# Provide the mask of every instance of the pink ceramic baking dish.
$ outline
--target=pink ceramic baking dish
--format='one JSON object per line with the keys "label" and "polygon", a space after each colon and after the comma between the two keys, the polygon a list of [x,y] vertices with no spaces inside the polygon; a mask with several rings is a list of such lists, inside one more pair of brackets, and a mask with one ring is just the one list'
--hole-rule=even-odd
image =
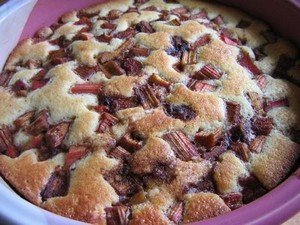
{"label": "pink ceramic baking dish", "polygon": [[[64,12],[84,7],[94,3],[104,2],[101,0],[37,0],[9,0],[9,6],[4,10],[0,8],[0,20],[1,24],[0,31],[0,41],[1,47],[7,54],[11,49],[12,39],[18,39],[19,35],[18,30],[22,30],[25,21],[33,5],[36,4],[32,11],[20,39],[30,37],[38,28],[52,24]],[[193,224],[202,225],[238,225],[242,224],[248,225],[252,224],[261,225],[273,225],[280,224],[296,213],[300,211],[300,179],[293,175],[276,188],[261,198],[239,209],[227,214],[208,220]],[[248,12],[254,16],[262,19],[269,23],[274,29],[282,35],[300,46],[300,1],[274,0],[224,0],[223,2],[231,6],[235,6]],[[0,224],[44,225],[83,224],[83,223],[65,218],[46,211],[26,201],[11,191],[5,183],[0,181]],[[2,53],[0,56],[0,68],[8,55]],[[3,35],[5,34],[14,34],[13,36]],[[10,20],[4,21],[10,16]]]}

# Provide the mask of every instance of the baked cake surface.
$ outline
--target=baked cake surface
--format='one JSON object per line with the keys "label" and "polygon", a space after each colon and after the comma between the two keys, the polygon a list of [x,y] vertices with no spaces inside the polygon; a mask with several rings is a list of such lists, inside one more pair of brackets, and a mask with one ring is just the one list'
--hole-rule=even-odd
{"label": "baked cake surface", "polygon": [[11,54],[0,77],[0,173],[20,195],[36,205],[63,216],[90,223],[111,225],[120,224],[180,224],[203,220],[229,212],[260,197],[283,181],[292,170],[299,156],[300,105],[299,72],[299,62],[296,48],[270,31],[267,25],[231,8],[201,1],[177,0],[119,0],[67,13],[60,18],[58,22],[37,32],[33,38],[22,41]]}

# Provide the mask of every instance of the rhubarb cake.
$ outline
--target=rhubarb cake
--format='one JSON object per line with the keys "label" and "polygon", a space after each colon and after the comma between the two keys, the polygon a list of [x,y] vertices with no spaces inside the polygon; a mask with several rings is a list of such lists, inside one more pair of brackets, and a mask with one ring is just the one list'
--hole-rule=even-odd
{"label": "rhubarb cake", "polygon": [[257,199],[280,184],[296,167],[299,154],[300,115],[299,62],[297,58],[297,48],[272,32],[267,25],[234,9],[202,1],[180,0],[118,0],[63,14],[54,25],[40,29],[32,38],[20,42],[10,55],[0,76],[0,174],[19,195],[42,208],[63,216],[93,224],[124,225],[153,224],[157,225],[190,223],[225,214]]}

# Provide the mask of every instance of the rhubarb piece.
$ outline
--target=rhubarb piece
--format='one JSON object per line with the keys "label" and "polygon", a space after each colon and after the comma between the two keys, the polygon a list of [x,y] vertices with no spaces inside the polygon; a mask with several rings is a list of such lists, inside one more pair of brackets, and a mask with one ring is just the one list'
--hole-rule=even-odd
{"label": "rhubarb piece", "polygon": [[172,39],[173,48],[172,46],[172,48],[167,50],[167,53],[170,55],[181,58],[182,55],[184,51],[187,51],[189,46],[187,42],[182,39],[182,38],[178,36],[174,36]]}
{"label": "rhubarb piece", "polygon": [[109,156],[123,161],[129,161],[131,157],[131,153],[130,153],[126,150],[120,146],[117,147],[110,151]]}
{"label": "rhubarb piece", "polygon": [[200,80],[218,79],[220,79],[222,76],[222,74],[215,69],[212,65],[208,64],[207,64],[200,70],[193,75],[193,78]]}
{"label": "rhubarb piece", "polygon": [[106,224],[109,225],[127,225],[129,220],[129,216],[130,212],[129,207],[120,205],[122,206],[116,206],[105,208],[106,216]]}
{"label": "rhubarb piece", "polygon": [[207,17],[207,13],[203,10],[195,14],[192,14],[190,17],[191,20],[202,19],[206,19]]}
{"label": "rhubarb piece", "polygon": [[84,16],[82,17],[77,21],[73,24],[78,25],[86,25],[88,27],[92,27],[93,24],[92,23],[90,19],[90,18]]}
{"label": "rhubarb piece", "polygon": [[136,60],[131,58],[129,58],[125,59],[122,63],[122,66],[128,75],[132,74],[135,75],[139,74],[141,71],[143,67],[143,64],[140,62]]}
{"label": "rhubarb piece", "polygon": [[74,94],[100,94],[102,91],[102,86],[104,86],[100,83],[84,83],[82,84],[78,84],[74,85],[71,89],[71,93]]}
{"label": "rhubarb piece", "polygon": [[26,130],[26,132],[32,135],[37,135],[43,132],[48,130],[49,128],[49,124],[48,119],[49,115],[47,110],[42,110],[38,115],[33,122],[28,125],[25,130]]}
{"label": "rhubarb piece", "polygon": [[229,45],[235,46],[239,45],[239,41],[230,37],[231,36],[227,36],[225,33],[221,33],[220,37],[222,41]]}
{"label": "rhubarb piece", "polygon": [[[118,76],[121,75],[126,74],[125,70],[121,68],[118,62],[116,61],[110,61],[103,64],[103,68],[102,72],[108,77],[114,76]],[[136,69],[136,67],[133,68]]]}
{"label": "rhubarb piece", "polygon": [[26,113],[17,118],[14,122],[15,127],[18,129],[24,128],[24,127],[28,126],[31,122],[35,114],[35,112],[34,111],[30,111]]}
{"label": "rhubarb piece", "polygon": [[266,77],[262,75],[259,75],[258,77],[257,75],[255,79],[258,85],[261,89],[264,89],[265,88],[267,83],[266,82]]}
{"label": "rhubarb piece", "polygon": [[41,88],[45,86],[48,82],[48,80],[34,80],[32,83],[31,90],[33,91]]}
{"label": "rhubarb piece", "polygon": [[174,26],[180,26],[181,25],[181,21],[180,20],[176,18],[177,19],[174,19],[168,22],[169,25]]}
{"label": "rhubarb piece", "polygon": [[177,131],[163,135],[163,139],[169,143],[172,149],[177,156],[178,157],[182,160],[184,161],[188,161],[195,157],[199,156],[197,149],[186,136],[183,132],[179,131]]}
{"label": "rhubarb piece", "polygon": [[181,202],[177,202],[179,203],[174,204],[171,208],[168,214],[168,218],[176,224],[177,224],[182,220],[184,207],[183,208],[183,203]]}
{"label": "rhubarb piece", "polygon": [[142,86],[138,88],[135,88],[134,91],[140,102],[145,109],[149,109],[153,108],[158,107],[160,103],[158,99],[156,97],[153,91],[151,86],[147,84],[147,85]]}
{"label": "rhubarb piece", "polygon": [[104,34],[102,35],[101,35],[95,38],[100,42],[110,43],[110,42],[113,38],[114,37]]}
{"label": "rhubarb piece", "polygon": [[224,23],[224,21],[221,15],[219,15],[213,19],[212,22],[218,25],[219,26],[223,25]]}
{"label": "rhubarb piece", "polygon": [[192,78],[188,84],[188,86],[191,90],[201,92],[211,91],[215,91],[217,88],[217,86],[206,83],[205,82],[193,79]]}
{"label": "rhubarb piece", "polygon": [[138,57],[146,57],[150,55],[150,49],[138,47],[135,47],[131,49],[129,53],[129,55],[135,57],[135,56]]}
{"label": "rhubarb piece", "polygon": [[113,126],[114,125],[118,122],[118,119],[112,115],[106,112],[104,112],[101,116],[100,123],[97,131],[100,133],[104,133],[108,128]]}
{"label": "rhubarb piece", "polygon": [[235,142],[232,146],[233,151],[234,151],[240,156],[242,160],[248,162],[250,158],[250,151],[247,144],[240,141]]}
{"label": "rhubarb piece", "polygon": [[119,18],[123,13],[121,10],[114,9],[110,11],[109,11],[108,15],[106,17],[107,20],[114,20]]}
{"label": "rhubarb piece", "polygon": [[44,161],[52,158],[61,152],[61,149],[52,149],[47,147],[43,145],[42,146],[38,148],[38,160],[40,161]]}
{"label": "rhubarb piece", "polygon": [[266,136],[260,135],[261,136],[257,136],[250,144],[249,148],[251,152],[259,153],[261,152],[266,140]]}
{"label": "rhubarb piece", "polygon": [[184,72],[185,68],[183,64],[180,62],[176,63],[173,65],[173,67],[176,71],[180,73]]}
{"label": "rhubarb piece", "polygon": [[64,167],[65,169],[69,169],[72,165],[73,164],[77,161],[84,157],[87,153],[87,147],[85,146],[71,146],[66,156]]}
{"label": "rhubarb piece", "polygon": [[16,94],[18,96],[23,96],[23,97],[27,96],[28,91],[29,87],[29,86],[25,81],[21,80],[18,80],[13,84],[12,89]]}
{"label": "rhubarb piece", "polygon": [[209,160],[214,161],[222,154],[227,151],[227,147],[222,144],[221,145],[213,147],[209,152],[205,152],[203,155],[203,158]]}
{"label": "rhubarb piece", "polygon": [[36,148],[40,148],[44,143],[44,136],[43,134],[39,134],[39,135],[34,136],[30,138],[30,139],[25,145],[23,148],[24,148],[24,150],[32,149]]}
{"label": "rhubarb piece", "polygon": [[108,112],[109,111],[109,107],[103,105],[99,105],[97,106],[93,106],[93,109],[99,113]]}
{"label": "rhubarb piece", "polygon": [[241,207],[243,204],[243,195],[241,193],[237,192],[232,192],[234,193],[229,193],[225,195],[222,195],[221,197],[224,201],[227,206],[232,210],[234,210]]}
{"label": "rhubarb piece", "polygon": [[128,28],[127,30],[120,32],[114,35],[115,38],[124,39],[128,39],[134,37],[136,33],[136,30],[133,28]]}
{"label": "rhubarb piece", "polygon": [[190,107],[186,105],[178,105],[170,104],[166,103],[168,104],[164,104],[166,114],[180,120],[187,121],[194,119],[196,116],[196,114],[194,110]]}
{"label": "rhubarb piece", "polygon": [[277,37],[272,31],[269,30],[261,32],[262,36],[269,42],[267,43],[273,43],[277,42],[278,38]]}
{"label": "rhubarb piece", "polygon": [[192,50],[190,51],[185,51],[182,56],[181,63],[183,65],[188,65],[197,64],[198,62],[198,55],[196,51],[192,51]]}
{"label": "rhubarb piece", "polygon": [[19,152],[16,147],[12,146],[13,147],[8,147],[8,149],[7,149],[5,154],[9,157],[11,158],[15,158],[19,156]]}
{"label": "rhubarb piece", "polygon": [[142,21],[137,24],[136,25],[136,29],[138,32],[149,33],[154,33],[155,31],[152,27],[149,22],[143,21]]}
{"label": "rhubarb piece", "polygon": [[239,64],[247,69],[252,73],[255,75],[260,75],[261,73],[260,69],[256,66],[250,57],[249,54],[243,51],[241,51],[240,56],[239,54],[237,61],[238,59]]}
{"label": "rhubarb piece", "polygon": [[106,29],[115,30],[117,26],[117,25],[112,23],[106,22],[104,22],[101,26],[102,29]]}
{"label": "rhubarb piece", "polygon": [[240,117],[240,115],[241,105],[237,103],[233,102],[226,102],[227,115],[228,119],[229,122],[234,123],[238,121]]}
{"label": "rhubarb piece", "polygon": [[12,158],[18,157],[19,153],[15,146],[14,146],[11,132],[8,127],[2,127],[4,128],[0,129],[0,153],[4,153],[4,151],[6,155]]}
{"label": "rhubarb piece", "polygon": [[79,33],[75,35],[72,40],[75,41],[79,40],[84,41],[86,41],[92,38],[93,36],[92,34],[88,33]]}
{"label": "rhubarb piece", "polygon": [[176,15],[179,15],[186,14],[190,11],[185,7],[177,7],[179,8],[172,9],[171,12],[172,13]]}
{"label": "rhubarb piece", "polygon": [[64,63],[68,61],[70,61],[70,59],[65,49],[58,49],[60,50],[55,50],[50,52],[49,55],[50,61],[52,65],[58,65]]}
{"label": "rhubarb piece", "polygon": [[219,128],[212,132],[210,131],[202,131],[198,133],[196,133],[195,137],[195,141],[206,148],[209,149],[213,147],[218,143],[222,136],[222,130],[223,129]]}
{"label": "rhubarb piece", "polygon": [[265,112],[269,112],[271,110],[275,108],[284,107],[289,107],[289,103],[288,99],[284,98],[285,99],[281,99],[273,101],[266,101],[264,105],[264,108]]}
{"label": "rhubarb piece", "polygon": [[62,48],[66,48],[70,45],[72,41],[70,40],[68,40],[64,37],[66,36],[60,36],[60,37],[54,40],[49,41],[49,43],[53,45],[57,45]]}
{"label": "rhubarb piece", "polygon": [[158,11],[158,9],[154,6],[149,6],[147,7],[142,9],[142,11]]}
{"label": "rhubarb piece", "polygon": [[248,176],[250,177],[244,177],[239,179],[239,183],[242,188],[243,188],[242,192],[243,198],[243,203],[246,204],[253,201],[266,193],[266,191],[262,186],[258,180],[252,175]]}
{"label": "rhubarb piece", "polygon": [[241,19],[237,25],[235,26],[238,28],[244,29],[245,28],[249,27],[251,24],[251,22],[246,20]]}
{"label": "rhubarb piece", "polygon": [[120,110],[128,108],[132,108],[138,106],[138,102],[137,101],[134,97],[130,97],[126,98],[127,97],[109,96],[99,96],[99,100],[101,105],[108,106],[109,108],[111,113],[114,113]]}
{"label": "rhubarb piece", "polygon": [[14,74],[15,73],[11,72],[3,71],[4,72],[0,72],[0,86],[5,87],[7,87],[11,79]]}
{"label": "rhubarb piece", "polygon": [[62,143],[69,129],[70,123],[68,122],[63,122],[54,126],[48,131],[47,132],[45,136],[45,139],[47,143],[50,148],[55,148],[59,147]]}
{"label": "rhubarb piece", "polygon": [[201,37],[195,42],[191,45],[191,50],[195,50],[199,47],[201,47],[209,43],[211,39],[211,38],[209,34],[206,34]]}
{"label": "rhubarb piece", "polygon": [[270,133],[273,128],[273,119],[268,117],[255,117],[252,123],[252,128],[254,132],[258,135],[269,135]]}
{"label": "rhubarb piece", "polygon": [[171,83],[163,79],[158,75],[156,74],[152,74],[149,79],[148,82],[151,84],[153,84],[167,88],[170,88],[168,87],[172,84]]}
{"label": "rhubarb piece", "polygon": [[286,76],[287,72],[290,68],[294,66],[295,62],[295,60],[291,57],[285,54],[280,55],[280,56],[275,69],[273,73],[274,77],[282,77],[284,78]]}
{"label": "rhubarb piece", "polygon": [[140,149],[141,147],[142,149],[142,141],[137,140],[133,139],[131,134],[129,133],[126,134],[119,140],[118,145],[122,147],[130,152],[134,152]]}
{"label": "rhubarb piece", "polygon": [[251,104],[253,108],[256,112],[261,112],[263,109],[263,101],[260,95],[256,92],[248,92],[247,94],[250,100]]}
{"label": "rhubarb piece", "polygon": [[68,170],[62,170],[61,168],[57,168],[53,173],[49,179],[49,180],[42,192],[41,191],[42,200],[45,201],[50,198],[67,195],[68,190],[69,186],[70,175]]}
{"label": "rhubarb piece", "polygon": [[101,70],[99,66],[92,67],[84,66],[80,66],[76,68],[75,71],[81,78],[85,79],[89,78],[92,74],[96,73]]}

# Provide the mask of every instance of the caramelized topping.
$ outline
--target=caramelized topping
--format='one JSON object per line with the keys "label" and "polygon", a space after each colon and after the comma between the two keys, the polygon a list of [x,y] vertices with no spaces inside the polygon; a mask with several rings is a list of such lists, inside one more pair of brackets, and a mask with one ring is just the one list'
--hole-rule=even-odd
{"label": "caramelized topping", "polygon": [[238,57],[238,59],[237,59],[241,66],[245,67],[247,69],[255,75],[260,75],[261,73],[260,69],[256,66],[250,57],[249,54],[243,51],[241,51],[240,55]]}
{"label": "caramelized topping", "polygon": [[151,86],[147,84],[147,85],[142,86],[138,88],[135,88],[134,91],[140,102],[145,109],[149,109],[153,108],[158,107],[160,103],[158,99],[156,97],[153,91]]}
{"label": "caramelized topping", "polygon": [[183,204],[182,202],[177,202],[179,203],[174,204],[171,208],[168,214],[168,218],[172,221],[177,224],[182,220],[183,212],[184,209]]}
{"label": "caramelized topping", "polygon": [[143,21],[139,22],[141,23],[136,24],[136,29],[138,32],[149,33],[154,33],[155,31],[152,27],[149,22]]}
{"label": "caramelized topping", "polygon": [[149,79],[148,82],[151,84],[155,84],[159,86],[161,86],[167,88],[171,85],[171,83],[163,79],[158,75],[156,74],[152,74]]}
{"label": "caramelized topping", "polygon": [[239,141],[237,142],[235,142],[232,146],[233,151],[234,151],[240,156],[242,160],[248,162],[250,158],[250,151],[247,144]]}
{"label": "caramelized topping", "polygon": [[197,64],[198,62],[198,55],[196,51],[192,51],[192,50],[190,51],[185,51],[182,56],[181,63],[183,65],[188,65]]}
{"label": "caramelized topping", "polygon": [[32,123],[29,124],[26,128],[27,133],[34,135],[37,135],[43,132],[48,130],[49,128],[49,124],[48,119],[49,115],[47,110],[42,110]]}
{"label": "caramelized topping", "polygon": [[252,128],[254,132],[258,135],[266,135],[270,134],[270,133],[273,128],[273,119],[268,117],[255,117],[252,123]]}
{"label": "caramelized topping", "polygon": [[195,137],[195,141],[200,144],[200,145],[205,147],[209,149],[213,147],[218,143],[222,136],[222,130],[223,129],[219,128],[212,132],[210,131],[202,131],[198,133],[196,133]]}
{"label": "caramelized topping", "polygon": [[240,117],[240,112],[241,108],[240,104],[233,102],[226,102],[226,106],[228,119],[229,122],[234,123],[238,121]]}
{"label": "caramelized topping", "polygon": [[200,80],[202,80],[217,79],[221,78],[222,74],[220,73],[212,66],[208,64],[206,65],[200,70],[193,75],[194,78]]}
{"label": "caramelized topping", "polygon": [[69,129],[70,123],[68,122],[63,122],[54,126],[48,131],[47,132],[45,136],[46,141],[50,148],[55,148],[59,147],[62,143]]}
{"label": "caramelized topping", "polygon": [[130,153],[126,150],[120,146],[117,147],[110,151],[109,156],[123,161],[128,161],[131,157],[131,153]]}
{"label": "caramelized topping", "polygon": [[143,64],[140,62],[136,60],[131,58],[128,58],[123,61],[122,66],[128,75],[132,74],[136,75],[140,73],[143,67]]}
{"label": "caramelized topping", "polygon": [[120,205],[122,206],[115,206],[107,208],[105,208],[106,216],[106,224],[109,225],[127,225],[129,220],[129,213],[130,215],[129,207]]}
{"label": "caramelized topping", "polygon": [[29,125],[33,118],[35,114],[35,112],[34,111],[30,111],[17,118],[14,122],[15,127],[18,129],[20,129]]}
{"label": "caramelized topping", "polygon": [[133,152],[139,150],[142,146],[142,141],[140,141],[133,139],[131,134],[128,133],[126,134],[120,139],[118,144],[122,147],[129,151],[129,152]]}
{"label": "caramelized topping", "polygon": [[188,85],[189,88],[194,91],[204,92],[209,91],[215,91],[217,88],[217,86],[206,83],[205,82],[193,79],[191,79]]}
{"label": "caramelized topping", "polygon": [[71,146],[69,149],[68,154],[67,152],[64,168],[68,169],[69,168],[78,160],[79,160],[84,157],[87,153],[87,147],[83,146]]}
{"label": "caramelized topping", "polygon": [[243,196],[242,194],[237,192],[232,192],[234,193],[229,193],[225,195],[221,196],[227,206],[232,210],[234,210],[241,207],[243,204]]}
{"label": "caramelized topping", "polygon": [[104,133],[108,128],[113,126],[114,125],[118,122],[118,119],[112,115],[106,112],[104,112],[101,116],[100,123],[97,131],[100,133]]}
{"label": "caramelized topping", "polygon": [[100,83],[85,83],[81,84],[77,84],[71,88],[71,93],[74,94],[100,94],[102,91],[102,86],[104,86]]}
{"label": "caramelized topping", "polygon": [[266,140],[266,136],[264,136],[260,135],[262,136],[257,136],[250,144],[249,148],[251,152],[260,153],[262,150],[264,144]]}
{"label": "caramelized topping", "polygon": [[173,117],[177,119],[182,119],[180,120],[188,121],[194,119],[196,116],[196,114],[194,110],[190,107],[186,105],[178,105],[168,104],[164,104],[165,108],[165,110],[166,114]]}
{"label": "caramelized topping", "polygon": [[69,184],[70,175],[68,170],[62,170],[61,168],[57,168],[51,176],[43,191],[41,192],[42,200],[45,201],[50,198],[67,195]]}
{"label": "caramelized topping", "polygon": [[284,107],[289,107],[289,103],[288,99],[284,98],[286,99],[282,99],[273,101],[266,101],[264,105],[264,110],[267,112],[275,108]]}
{"label": "caramelized topping", "polygon": [[172,149],[177,156],[178,157],[182,160],[184,161],[188,161],[192,159],[194,157],[199,156],[199,154],[196,147],[193,145],[183,132],[179,131],[177,131],[163,135],[163,139],[169,143]]}

